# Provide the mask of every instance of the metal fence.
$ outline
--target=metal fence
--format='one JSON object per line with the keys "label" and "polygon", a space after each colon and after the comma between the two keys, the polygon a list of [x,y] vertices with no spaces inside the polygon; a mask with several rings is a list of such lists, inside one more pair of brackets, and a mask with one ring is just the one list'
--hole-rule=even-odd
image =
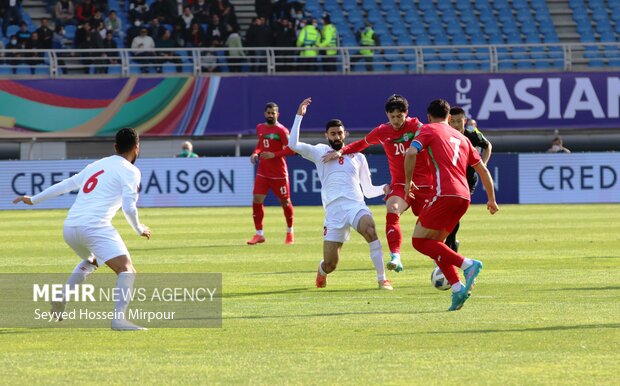
{"label": "metal fence", "polygon": [[[96,74],[125,77],[135,74],[209,74],[226,75],[243,74],[270,75],[288,73],[329,73],[340,74],[363,73],[397,73],[472,72],[549,71],[586,71],[620,68],[620,43],[572,43],[566,44],[479,45],[350,47],[338,47],[335,54],[330,56],[320,51],[308,51],[303,48],[276,48],[272,47],[236,49],[179,48],[136,51],[131,49],[63,50],[0,50],[0,77],[27,76],[60,78]],[[373,55],[364,55],[360,50],[369,50]]]}

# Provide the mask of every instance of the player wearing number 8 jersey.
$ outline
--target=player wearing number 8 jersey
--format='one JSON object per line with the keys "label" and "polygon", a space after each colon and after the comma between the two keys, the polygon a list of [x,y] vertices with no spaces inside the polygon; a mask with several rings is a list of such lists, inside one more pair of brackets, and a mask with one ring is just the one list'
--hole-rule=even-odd
{"label": "player wearing number 8 jersey", "polygon": [[[18,197],[12,202],[32,205],[74,190],[79,190],[77,197],[68,214],[64,224],[63,235],[66,242],[83,260],[77,265],[66,283],[71,286],[79,285],[102,263],[107,264],[118,276],[116,287],[121,294],[129,294],[132,290],[136,272],[128,251],[120,235],[112,225],[112,219],[121,207],[128,222],[137,234],[150,239],[151,233],[149,228],[140,223],[136,206],[141,175],[138,169],[134,165],[139,153],[139,137],[133,128],[122,128],[116,135],[115,145],[116,155],[104,158],[88,165],[81,172],[46,189],[33,197],[25,196]],[[125,317],[130,297],[120,296],[115,305],[115,317],[112,322],[112,328],[118,330],[138,330],[145,329],[127,321]],[[62,313],[65,308],[65,302],[52,302],[52,311],[57,320],[62,320]]]}
{"label": "player wearing number 8 jersey", "polygon": [[342,156],[334,162],[323,163],[322,158],[328,151],[340,149],[344,144],[346,133],[343,124],[340,120],[334,119],[327,122],[325,136],[331,146],[323,144],[311,145],[299,141],[300,124],[312,99],[307,98],[299,106],[292,130],[289,146],[305,158],[315,163],[321,184],[321,196],[326,215],[324,225],[323,259],[319,264],[316,280],[316,286],[322,288],[326,286],[327,275],[335,270],[338,263],[340,250],[344,242],[349,239],[350,227],[356,229],[368,242],[371,259],[376,269],[379,288],[391,290],[392,286],[385,276],[381,244],[376,235],[375,224],[371,213],[364,201],[364,196],[371,198],[387,193],[388,185],[378,186],[372,185],[369,168],[364,155],[359,153]]}
{"label": "player wearing number 8 jersey", "polygon": [[[480,176],[487,193],[489,213],[493,214],[499,210],[495,198],[493,182],[489,172],[470,142],[465,136],[448,125],[450,107],[447,101],[439,99],[432,102],[428,108],[428,118],[430,123],[421,127],[406,153],[405,164],[405,175],[410,176],[414,169],[417,161],[417,156],[423,149],[427,149],[434,168],[436,195],[422,211],[414,230],[412,240],[413,247],[434,260],[452,286],[452,304],[448,310],[454,311],[461,308],[468,297],[475,279],[482,268],[481,261],[467,259],[452,250],[443,243],[445,239],[468,209],[470,201],[470,194],[467,182],[466,171],[468,165],[472,166]],[[460,281],[456,267],[463,268],[466,280],[465,286]],[[408,176],[405,185],[414,191],[418,188]]]}
{"label": "player wearing number 8 jersey", "polygon": [[263,231],[264,201],[270,188],[278,198],[282,206],[287,225],[285,243],[290,244],[294,243],[293,228],[294,209],[290,197],[290,187],[285,157],[296,153],[287,147],[289,134],[288,129],[278,122],[279,108],[277,104],[270,102],[266,104],[264,113],[265,122],[256,126],[258,141],[257,145],[250,159],[253,164],[258,163],[253,192],[253,217],[256,233],[246,244],[253,245],[265,242],[265,237]]}
{"label": "player wearing number 8 jersey", "polygon": [[362,139],[346,146],[340,151],[329,154],[324,157],[325,162],[335,159],[343,154],[360,152],[371,145],[381,144],[387,157],[391,176],[390,191],[386,198],[386,236],[390,252],[391,259],[386,268],[399,272],[403,270],[400,255],[402,240],[402,234],[399,222],[400,216],[409,206],[417,217],[424,206],[434,195],[430,164],[425,152],[421,153],[413,175],[413,180],[419,188],[415,193],[403,200],[405,183],[404,157],[406,151],[414,137],[415,132],[423,125],[416,117],[408,117],[408,101],[403,96],[395,94],[389,97],[385,104],[385,111],[389,122],[376,127]]}

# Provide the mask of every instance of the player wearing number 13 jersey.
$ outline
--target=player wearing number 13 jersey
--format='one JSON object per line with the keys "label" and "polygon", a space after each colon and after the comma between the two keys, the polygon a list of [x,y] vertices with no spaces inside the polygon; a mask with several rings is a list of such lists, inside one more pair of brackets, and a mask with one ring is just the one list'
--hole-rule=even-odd
{"label": "player wearing number 13 jersey", "polygon": [[325,157],[325,161],[330,161],[343,154],[359,152],[371,145],[381,144],[387,157],[391,176],[390,192],[386,198],[386,236],[390,252],[391,259],[386,268],[399,272],[403,270],[400,255],[402,239],[402,234],[399,222],[400,216],[409,206],[417,217],[424,206],[434,195],[430,164],[425,152],[421,152],[419,161],[413,174],[413,180],[419,188],[415,193],[403,199],[405,182],[404,159],[405,152],[413,139],[416,131],[423,125],[416,117],[408,117],[408,101],[402,95],[391,95],[385,103],[385,111],[389,122],[376,127],[362,139],[346,146],[339,152],[335,152]]}
{"label": "player wearing number 13 jersey", "polygon": [[253,192],[253,217],[256,233],[246,244],[253,245],[265,242],[265,237],[263,233],[264,203],[265,197],[270,189],[278,198],[282,206],[287,225],[285,243],[290,244],[294,243],[293,228],[294,209],[290,197],[290,187],[285,157],[296,153],[287,147],[289,130],[278,122],[279,108],[277,104],[270,102],[266,104],[264,113],[265,122],[256,126],[258,141],[257,145],[250,159],[253,164],[258,163]]}
{"label": "player wearing number 13 jersey", "polygon": [[[150,238],[151,234],[150,229],[140,223],[136,206],[141,175],[134,164],[139,152],[139,137],[133,128],[123,128],[116,134],[115,149],[117,154],[94,162],[85,167],[81,172],[46,189],[33,197],[21,196],[14,200],[15,205],[20,202],[32,205],[74,190],[79,190],[77,197],[69,212],[64,224],[63,235],[66,242],[82,260],[75,268],[66,285],[72,286],[80,284],[102,263],[107,264],[118,276],[115,293],[128,294],[132,292],[135,275],[135,271],[128,251],[120,235],[112,225],[112,219],[121,207],[129,224],[138,235]],[[126,312],[130,298],[120,295],[115,306],[112,328],[118,330],[139,330],[144,329],[126,320]],[[62,320],[66,301],[52,301],[52,313],[57,320]]]}
{"label": "player wearing number 13 jersey", "polygon": [[[452,302],[449,311],[459,310],[467,299],[475,279],[483,267],[480,261],[467,259],[450,249],[444,242],[446,238],[468,209],[470,201],[470,191],[467,183],[466,170],[468,165],[473,167],[480,176],[487,194],[487,208],[492,215],[499,209],[495,200],[494,186],[489,172],[469,140],[462,134],[448,125],[450,106],[445,100],[438,99],[431,102],[428,108],[428,118],[430,123],[421,127],[406,153],[405,168],[406,176],[413,171],[417,162],[417,156],[423,149],[427,150],[432,160],[436,186],[436,195],[422,210],[412,236],[412,244],[415,249],[433,259],[452,286]],[[463,268],[466,281],[464,286],[460,281],[456,267]],[[406,180],[406,189],[417,189],[409,176]]]}
{"label": "player wearing number 13 jersey", "polygon": [[388,185],[378,186],[372,185],[370,173],[365,156],[360,153],[345,155],[332,162],[322,163],[322,156],[333,150],[339,150],[344,144],[346,134],[342,121],[335,119],[328,121],[326,125],[325,136],[331,146],[323,144],[311,145],[299,141],[300,124],[312,99],[307,98],[299,106],[292,130],[289,144],[290,148],[316,164],[317,171],[321,184],[321,196],[326,215],[324,225],[323,259],[319,264],[315,285],[320,288],[326,287],[326,275],[335,270],[338,263],[340,251],[343,244],[349,237],[351,227],[357,230],[367,241],[370,249],[370,256],[376,269],[379,288],[391,290],[392,286],[385,276],[381,244],[376,235],[375,224],[371,213],[364,201],[364,196],[371,198],[387,193]]}

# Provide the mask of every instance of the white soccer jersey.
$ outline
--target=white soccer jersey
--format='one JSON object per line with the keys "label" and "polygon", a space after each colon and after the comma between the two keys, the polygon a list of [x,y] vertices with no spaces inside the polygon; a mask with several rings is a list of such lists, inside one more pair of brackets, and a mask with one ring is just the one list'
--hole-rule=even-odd
{"label": "white soccer jersey", "polygon": [[74,203],[69,211],[65,222],[65,226],[77,226],[94,227],[111,226],[111,220],[122,206],[126,219],[137,234],[142,235],[143,229],[139,222],[136,204],[138,199],[138,192],[141,176],[139,169],[121,156],[115,155],[94,162],[85,167],[81,172],[61,182],[46,189],[32,198],[34,204],[42,201],[79,188],[79,192]]}
{"label": "white soccer jersey", "polygon": [[364,203],[364,195],[368,198],[376,197],[384,193],[383,186],[373,186],[367,160],[363,154],[357,153],[345,155],[336,160],[325,163],[322,160],[323,155],[333,150],[330,146],[324,144],[310,145],[299,141],[299,131],[303,116],[296,115],[290,136],[288,147],[304,157],[315,163],[322,187],[321,192],[322,203],[324,207],[341,197]]}

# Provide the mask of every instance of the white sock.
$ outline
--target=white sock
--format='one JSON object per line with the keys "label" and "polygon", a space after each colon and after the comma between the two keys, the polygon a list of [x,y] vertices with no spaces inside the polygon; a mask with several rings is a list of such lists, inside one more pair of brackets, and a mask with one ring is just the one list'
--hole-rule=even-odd
{"label": "white sock", "polygon": [[126,313],[128,305],[131,299],[134,283],[135,277],[135,273],[127,272],[121,272],[118,276],[116,286],[118,293],[118,299],[115,304],[115,315],[118,317],[114,319],[126,319]]}
{"label": "white sock", "polygon": [[368,243],[370,250],[370,256],[376,271],[378,280],[383,282],[386,278],[383,257],[382,248],[380,240],[376,240]]}
{"label": "white sock", "polygon": [[263,236],[264,234],[263,235],[263,230],[256,230],[256,235]]}
{"label": "white sock", "polygon": [[294,228],[292,227],[287,227],[287,233],[292,233],[294,232]]}
{"label": "white sock", "polygon": [[70,286],[78,285],[85,281],[86,278],[97,269],[97,266],[87,261],[83,260],[76,265],[72,273],[68,279],[66,284]]}
{"label": "white sock", "polygon": [[452,292],[455,293],[461,291],[461,290],[463,286],[461,282],[460,281],[451,286]]}
{"label": "white sock", "polygon": [[327,274],[323,269],[322,265],[324,261],[325,260],[321,260],[319,264],[318,270],[321,275],[323,276],[327,276]]}
{"label": "white sock", "polygon": [[461,266],[461,269],[465,270],[466,269],[470,267],[473,263],[474,262],[470,259],[466,258],[465,257]]}

